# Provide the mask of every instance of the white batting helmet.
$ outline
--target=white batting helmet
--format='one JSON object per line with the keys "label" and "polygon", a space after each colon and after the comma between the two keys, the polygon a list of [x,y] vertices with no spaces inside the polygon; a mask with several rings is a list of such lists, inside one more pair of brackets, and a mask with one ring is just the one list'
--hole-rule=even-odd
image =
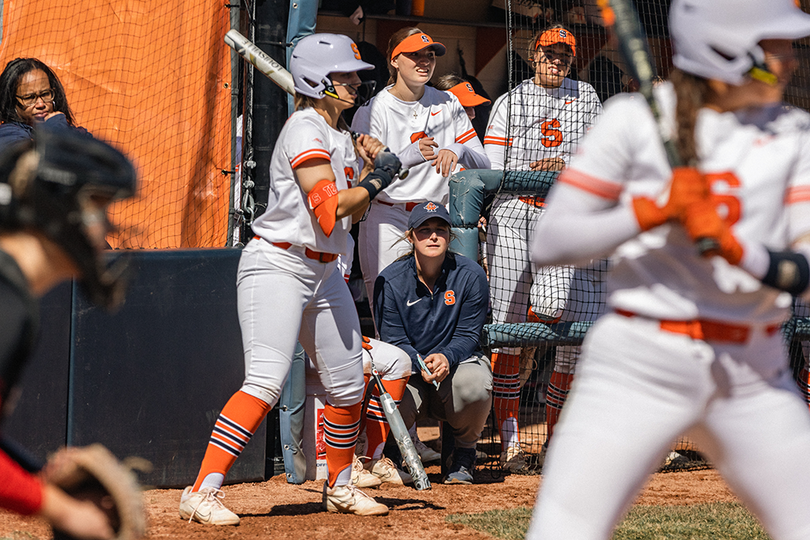
{"label": "white batting helmet", "polygon": [[294,81],[295,91],[299,94],[319,99],[324,97],[325,92],[335,93],[331,80],[328,75],[335,72],[350,72],[373,69],[374,65],[362,61],[357,45],[346,35],[322,33],[307,36],[301,39],[295,47],[291,55],[290,68]]}
{"label": "white batting helmet", "polygon": [[810,16],[799,9],[793,0],[673,0],[669,14],[669,23],[674,49],[673,64],[683,71],[707,78],[717,79],[733,84],[742,84],[751,68],[763,66],[764,52],[758,44],[762,39],[797,39],[810,35]]}

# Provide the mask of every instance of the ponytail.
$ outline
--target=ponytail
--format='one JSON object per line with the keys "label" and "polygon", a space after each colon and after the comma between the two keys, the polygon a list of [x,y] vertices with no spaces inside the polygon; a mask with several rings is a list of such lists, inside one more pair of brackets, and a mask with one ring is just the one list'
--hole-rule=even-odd
{"label": "ponytail", "polygon": [[683,163],[688,166],[696,166],[699,160],[699,156],[695,139],[695,131],[698,113],[705,103],[709,88],[706,79],[676,69],[672,72],[671,77],[677,99],[675,116],[676,126],[676,146]]}

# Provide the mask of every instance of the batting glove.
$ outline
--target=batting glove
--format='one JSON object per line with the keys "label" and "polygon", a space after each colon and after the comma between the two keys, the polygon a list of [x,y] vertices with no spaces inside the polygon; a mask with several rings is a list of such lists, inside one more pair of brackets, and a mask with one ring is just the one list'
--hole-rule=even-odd
{"label": "batting glove", "polygon": [[642,231],[646,231],[661,225],[671,220],[677,220],[682,218],[687,208],[699,201],[705,201],[710,199],[710,190],[705,178],[697,169],[689,167],[674,168],[668,191],[665,195],[666,200],[661,204],[646,197],[638,197],[633,199],[632,203],[637,220]]}
{"label": "batting glove", "polygon": [[369,200],[372,200],[393,181],[394,177],[398,174],[402,166],[400,161],[396,155],[387,150],[379,152],[375,160],[375,170],[368,174],[356,186],[367,190],[369,194]]}
{"label": "batting glove", "polygon": [[721,219],[717,212],[716,206],[711,200],[707,200],[695,202],[684,211],[681,221],[688,234],[693,241],[709,238],[716,240],[715,247],[702,253],[706,257],[718,255],[727,260],[730,264],[738,265],[742,259],[743,253],[743,247],[734,236],[726,222]]}

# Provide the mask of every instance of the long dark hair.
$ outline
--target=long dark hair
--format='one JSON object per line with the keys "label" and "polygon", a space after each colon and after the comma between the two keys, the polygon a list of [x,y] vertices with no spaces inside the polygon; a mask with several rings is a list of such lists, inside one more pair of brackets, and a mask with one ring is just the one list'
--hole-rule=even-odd
{"label": "long dark hair", "polygon": [[17,112],[18,102],[16,98],[17,88],[21,79],[25,74],[35,70],[40,70],[46,73],[51,88],[54,92],[53,110],[64,114],[69,125],[75,125],[72,112],[68,104],[64,88],[53,70],[40,60],[33,58],[16,58],[8,63],[0,76],[0,122],[19,122],[24,123]]}
{"label": "long dark hair", "polygon": [[695,128],[699,111],[704,104],[709,91],[708,82],[703,78],[675,69],[671,74],[670,78],[675,90],[677,102],[676,109],[676,126],[677,132],[676,145],[681,158],[686,165],[696,166],[700,158],[695,139]]}

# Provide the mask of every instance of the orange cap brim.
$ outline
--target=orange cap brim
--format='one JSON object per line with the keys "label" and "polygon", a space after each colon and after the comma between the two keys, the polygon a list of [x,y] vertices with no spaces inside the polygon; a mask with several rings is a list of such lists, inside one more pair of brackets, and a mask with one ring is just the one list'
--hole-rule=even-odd
{"label": "orange cap brim", "polygon": [[434,42],[427,34],[421,33],[417,33],[409,36],[397,45],[392,53],[391,59],[403,53],[417,52],[429,47],[433,48],[437,56],[443,56],[446,52],[446,47],[442,44],[438,42]]}
{"label": "orange cap brim", "polygon": [[535,52],[539,46],[549,46],[558,43],[563,43],[570,46],[573,54],[576,58],[576,40],[573,34],[562,28],[552,28],[542,33],[535,43]]}
{"label": "orange cap brim", "polygon": [[462,106],[467,107],[473,107],[484,104],[490,103],[491,101],[475,93],[470,83],[466,82],[462,82],[449,89],[448,91],[454,94],[458,99]]}

